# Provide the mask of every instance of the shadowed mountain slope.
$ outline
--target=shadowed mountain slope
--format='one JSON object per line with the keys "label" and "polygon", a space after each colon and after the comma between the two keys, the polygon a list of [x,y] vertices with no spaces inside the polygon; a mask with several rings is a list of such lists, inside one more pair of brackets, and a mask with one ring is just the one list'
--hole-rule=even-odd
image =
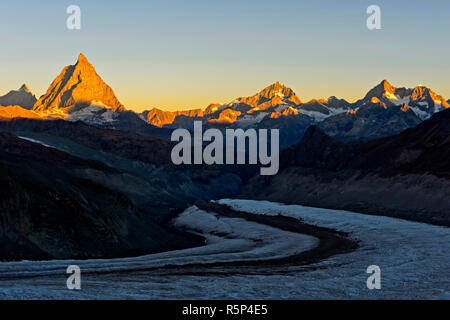
{"label": "shadowed mountain slope", "polygon": [[446,110],[435,115],[414,128],[408,129],[397,135],[391,137],[350,145],[328,136],[315,126],[309,128],[300,142],[281,152],[280,158],[281,168],[277,176],[270,177],[255,176],[245,187],[242,197],[302,204],[310,206],[349,210],[366,213],[385,215],[450,226],[450,166],[448,161],[450,154],[450,110]]}
{"label": "shadowed mountain slope", "polygon": [[1,193],[0,200],[0,238],[2,242],[0,249],[0,259],[12,260],[23,259],[55,259],[108,257],[139,254],[183,247],[196,241],[182,235],[174,235],[153,221],[150,213],[143,208],[137,208],[124,194],[101,183],[101,180],[125,179],[123,173],[100,162],[78,158],[52,148],[21,139],[4,131],[0,136],[0,167]]}

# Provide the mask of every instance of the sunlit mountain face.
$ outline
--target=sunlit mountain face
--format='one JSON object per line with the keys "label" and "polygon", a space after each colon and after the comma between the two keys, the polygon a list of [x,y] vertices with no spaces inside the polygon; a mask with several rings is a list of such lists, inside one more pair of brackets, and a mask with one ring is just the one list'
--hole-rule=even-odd
{"label": "sunlit mountain face", "polygon": [[96,72],[94,67],[83,54],[80,54],[75,65],[71,65],[64,68],[60,74],[52,83],[45,94],[37,101],[33,107],[33,111],[42,112],[46,111],[50,113],[59,110],[69,113],[79,110],[91,105],[96,105],[116,111],[124,110],[123,105],[119,102],[111,88],[105,83]]}
{"label": "sunlit mountain face", "polygon": [[339,138],[345,141],[360,141],[389,136],[415,126],[438,112],[449,108],[449,104],[444,98],[425,86],[418,86],[414,88],[397,88],[384,79],[380,84],[371,89],[363,98],[353,103],[333,96],[326,99],[314,99],[303,103],[293,90],[278,82],[271,85],[254,95],[247,97],[240,97],[226,104],[211,104],[203,112],[199,109],[172,112],[155,109],[143,112],[140,116],[150,124],[160,127],[173,128],[183,127],[192,129],[192,122],[201,120],[207,126],[239,128],[281,128],[281,146],[287,146],[299,140],[309,126],[314,124],[318,125],[328,134]]}
{"label": "sunlit mountain face", "polygon": [[341,113],[356,114],[359,108],[371,104],[378,104],[383,107],[405,106],[403,109],[410,108],[422,120],[427,119],[434,113],[450,107],[446,100],[427,87],[419,86],[410,89],[393,87],[388,81],[384,80],[379,84],[369,91],[364,98],[354,103],[350,103],[344,99],[339,99],[333,96],[326,99],[315,99],[303,103],[293,90],[278,82],[274,83],[253,96],[238,98],[227,104],[210,104],[203,113],[198,109],[171,112],[154,109],[142,113],[143,118],[152,124],[159,126],[169,126],[175,122],[177,117],[188,117],[199,118],[203,117],[206,122],[227,123],[242,122],[242,125],[256,124],[266,118],[276,118],[294,116],[301,114],[312,118],[316,122],[320,122],[328,118]]}
{"label": "sunlit mountain face", "polygon": [[95,68],[84,55],[80,54],[75,64],[65,67],[50,85],[46,93],[37,100],[26,84],[18,90],[13,90],[0,98],[0,119],[28,118],[45,120],[60,119],[71,121],[82,121],[88,124],[115,129],[130,130],[134,132],[168,138],[170,130],[177,128],[193,128],[193,121],[202,121],[205,126],[224,128],[281,128],[281,146],[285,147],[298,141],[310,125],[319,125],[326,133],[346,141],[360,141],[392,135],[414,126],[438,112],[450,107],[449,103],[441,96],[429,88],[421,85],[414,88],[397,88],[385,80],[373,88],[361,99],[353,103],[336,97],[322,98],[304,102],[293,90],[278,81],[251,96],[237,98],[227,104],[211,104],[204,109],[167,111],[155,108],[139,113],[132,112],[132,107],[127,108],[118,100],[113,91],[96,72]]}

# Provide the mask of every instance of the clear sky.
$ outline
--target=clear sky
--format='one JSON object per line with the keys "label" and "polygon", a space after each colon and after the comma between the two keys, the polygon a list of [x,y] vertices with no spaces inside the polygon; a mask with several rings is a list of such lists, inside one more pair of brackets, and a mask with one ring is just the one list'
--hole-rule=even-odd
{"label": "clear sky", "polygon": [[[82,51],[95,66],[98,73],[113,89],[119,99],[127,108],[139,111],[153,107],[168,109],[204,108],[210,103],[226,103],[238,97],[253,94],[276,80],[292,88],[303,101],[335,95],[352,101],[363,96],[369,89],[385,78],[394,85],[412,87],[421,84],[428,86],[446,98],[450,98],[450,0],[417,1],[413,0],[319,0],[315,1],[291,0],[163,0],[159,1],[67,0],[14,1],[0,0],[0,33],[1,37],[0,60],[0,96],[26,82],[39,97],[64,66],[75,63],[78,54]],[[66,29],[66,9],[71,3],[81,6],[82,30],[73,31]],[[382,30],[369,31],[366,27],[366,8],[374,3],[381,7]]]}

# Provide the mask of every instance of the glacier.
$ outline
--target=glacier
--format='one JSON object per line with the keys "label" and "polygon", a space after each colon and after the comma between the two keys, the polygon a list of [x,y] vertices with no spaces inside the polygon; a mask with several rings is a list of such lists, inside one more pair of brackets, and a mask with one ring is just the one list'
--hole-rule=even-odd
{"label": "glacier", "polygon": [[[0,262],[0,299],[450,299],[450,232],[449,228],[385,217],[360,214],[346,211],[324,209],[262,201],[226,199],[216,201],[237,210],[255,214],[292,217],[314,226],[329,228],[348,233],[349,237],[359,242],[359,247],[351,252],[332,256],[316,263],[305,265],[261,265],[241,266],[239,262],[264,260],[289,256],[312,249],[318,245],[318,239],[312,236],[293,233],[241,218],[232,218],[201,210],[194,206],[187,209],[173,221],[174,227],[204,236],[205,246],[128,258],[75,260]],[[81,290],[67,290],[66,285],[66,267],[72,263],[81,267]],[[381,269],[381,290],[369,290],[366,285],[367,276],[366,270],[369,265],[378,265]]]}

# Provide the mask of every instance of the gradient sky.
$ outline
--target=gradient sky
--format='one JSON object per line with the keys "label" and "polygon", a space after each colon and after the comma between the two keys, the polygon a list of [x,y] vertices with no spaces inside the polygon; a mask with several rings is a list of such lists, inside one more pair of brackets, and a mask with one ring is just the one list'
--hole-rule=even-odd
{"label": "gradient sky", "polygon": [[[412,87],[421,84],[428,86],[446,98],[450,98],[450,1],[383,0],[323,0],[313,1],[291,0],[250,1],[246,0],[183,0],[143,1],[70,0],[10,1],[0,0],[1,13],[0,28],[1,41],[0,58],[0,96],[26,82],[38,97],[42,95],[64,66],[75,63],[78,54],[82,51],[95,66],[98,73],[113,89],[119,99],[127,108],[139,111],[153,107],[168,109],[204,108],[210,103],[226,103],[238,97],[251,95],[275,81],[279,81],[292,88],[303,101],[335,95],[352,101],[363,96],[368,90],[385,78],[394,85]],[[82,28],[79,32],[66,29],[66,8],[71,4],[80,5],[82,12]],[[382,30],[369,31],[366,27],[366,8],[372,4],[380,5],[382,12]]]}

